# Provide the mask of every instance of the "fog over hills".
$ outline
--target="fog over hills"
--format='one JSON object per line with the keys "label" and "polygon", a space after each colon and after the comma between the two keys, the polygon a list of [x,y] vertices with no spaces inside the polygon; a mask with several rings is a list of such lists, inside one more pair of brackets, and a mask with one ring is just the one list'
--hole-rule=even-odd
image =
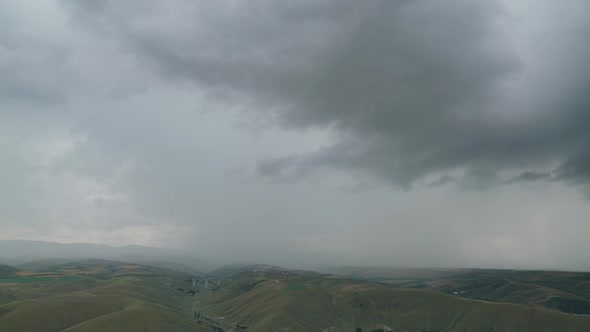
{"label": "fog over hills", "polygon": [[177,250],[131,245],[133,246],[114,247],[106,245],[82,243],[72,243],[68,244],[25,240],[1,240],[0,245],[0,262],[4,262],[8,265],[18,265],[26,262],[51,259],[58,260],[64,263],[71,259],[92,258],[150,264],[156,266],[165,267],[188,272],[205,272],[214,266],[210,263],[205,261],[190,253]]}

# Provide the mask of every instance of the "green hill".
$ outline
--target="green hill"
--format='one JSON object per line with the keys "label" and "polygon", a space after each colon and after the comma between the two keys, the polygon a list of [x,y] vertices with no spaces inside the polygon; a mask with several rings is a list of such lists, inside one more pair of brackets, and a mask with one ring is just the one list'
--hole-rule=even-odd
{"label": "green hill", "polygon": [[270,265],[262,264],[234,264],[230,265],[225,265],[218,268],[206,274],[206,275],[220,277],[228,277],[236,275],[247,272],[256,271],[272,271],[278,273],[294,274],[308,276],[319,276],[322,274],[314,271],[302,270],[290,269],[282,267]]}
{"label": "green hill", "polygon": [[579,317],[540,307],[506,303],[495,303],[458,297],[435,291],[397,288],[386,285],[350,279],[327,277],[307,278],[299,276],[284,276],[276,274],[246,274],[227,287],[202,298],[202,306],[198,308],[209,316],[224,316],[227,325],[244,324],[254,331],[270,331],[274,329],[287,328],[291,331],[353,331],[357,326],[369,331],[383,325],[399,331],[519,331],[590,331],[590,319]]}
{"label": "green hill", "polygon": [[[202,275],[201,279],[213,279],[208,284],[202,280],[192,287],[192,275],[150,266],[112,261],[94,260],[78,260],[54,265],[43,265],[42,269],[13,271],[10,277],[0,278],[0,331],[65,331],[190,331],[213,332],[244,330],[260,332],[297,331],[312,331],[323,332],[354,331],[361,327],[365,332],[374,330],[419,331],[520,331],[590,331],[590,318],[568,314],[558,311],[565,307],[578,305],[559,297],[550,297],[542,303],[529,305],[476,300],[439,291],[398,287],[388,284],[331,275],[323,275],[267,266],[257,266],[252,271],[241,267],[225,270],[224,277]],[[501,293],[505,296],[522,296],[523,288],[508,282],[493,289],[486,283],[477,286],[480,291]],[[562,277],[553,274],[534,277],[545,282],[564,282]],[[232,269],[239,274],[231,274]]]}
{"label": "green hill", "polygon": [[43,270],[27,271],[18,271],[17,277],[1,279],[0,294],[10,294],[11,298],[0,303],[0,331],[184,331],[206,331],[196,326],[190,315],[191,297],[177,290],[176,286],[185,282],[182,273],[154,267],[110,261],[88,260],[68,263]]}
{"label": "green hill", "polygon": [[0,264],[0,277],[4,277],[11,276],[15,274],[20,270],[16,268],[11,266]]}
{"label": "green hill", "polygon": [[334,272],[347,276],[394,285],[399,287],[437,290],[445,293],[467,298],[478,299],[487,301],[537,305],[574,314],[590,314],[590,273],[578,272],[550,271],[529,271],[486,269],[417,269],[348,267],[336,269]]}

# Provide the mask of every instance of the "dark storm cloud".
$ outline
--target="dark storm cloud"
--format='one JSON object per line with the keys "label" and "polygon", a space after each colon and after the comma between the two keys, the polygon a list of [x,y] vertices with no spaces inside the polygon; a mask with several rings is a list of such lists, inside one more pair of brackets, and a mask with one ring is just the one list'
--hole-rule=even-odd
{"label": "dark storm cloud", "polygon": [[512,183],[527,182],[543,180],[551,179],[552,177],[552,172],[527,171],[525,171],[520,174],[514,177],[510,178],[507,182],[508,183]]}
{"label": "dark storm cloud", "polygon": [[[66,2],[72,9],[74,22],[120,39],[121,44],[152,65],[164,76],[192,81],[203,87],[235,94],[262,110],[277,113],[283,125],[292,127],[329,126],[342,135],[342,139],[330,147],[305,155],[260,162],[258,172],[271,176],[289,173],[303,174],[324,166],[376,175],[405,187],[425,176],[457,170],[473,175],[472,169],[487,169],[490,173],[508,169],[530,169],[532,173],[522,176],[528,180],[539,180],[545,177],[530,177],[551,162],[562,162],[560,178],[573,178],[574,174],[590,168],[576,168],[574,158],[590,140],[590,135],[584,126],[588,119],[588,103],[584,92],[588,86],[588,70],[581,68],[576,74],[563,67],[562,74],[575,76],[560,79],[561,86],[549,90],[546,82],[526,82],[529,95],[510,97],[511,82],[530,70],[512,45],[508,34],[498,27],[509,22],[504,9],[496,2],[452,1],[314,1],[282,2],[262,1],[244,2],[175,1],[173,6],[152,2],[130,5],[112,1]],[[556,60],[578,59],[580,54],[588,53],[588,46],[571,44],[573,55],[559,54]]]}
{"label": "dark storm cloud", "polygon": [[558,167],[556,171],[557,175],[555,176],[559,179],[563,179],[574,183],[587,182],[590,178],[590,149],[586,149],[567,160]]}

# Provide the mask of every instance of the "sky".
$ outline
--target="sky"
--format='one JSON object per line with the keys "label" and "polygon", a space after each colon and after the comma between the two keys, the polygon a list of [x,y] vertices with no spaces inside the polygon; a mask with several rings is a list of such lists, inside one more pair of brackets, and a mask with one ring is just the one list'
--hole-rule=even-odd
{"label": "sky", "polygon": [[269,0],[126,0],[44,0],[34,1],[0,0],[0,238],[97,243],[119,246],[132,244],[188,250],[203,258],[223,262],[259,262],[286,266],[367,265],[426,267],[483,267],[590,270],[590,127],[590,2],[583,0],[550,1],[546,0],[398,0],[394,1],[318,0],[283,1]]}

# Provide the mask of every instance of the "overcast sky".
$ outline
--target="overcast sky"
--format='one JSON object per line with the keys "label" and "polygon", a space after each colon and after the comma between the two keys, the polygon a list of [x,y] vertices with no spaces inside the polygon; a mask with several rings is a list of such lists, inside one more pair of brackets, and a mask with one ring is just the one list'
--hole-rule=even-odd
{"label": "overcast sky", "polygon": [[508,1],[436,0],[388,1],[160,0],[0,0],[0,239],[26,239],[118,245],[132,244],[189,249],[202,257],[226,262],[249,261],[301,267],[344,264],[358,265],[541,268],[590,270],[590,62],[590,1],[512,0]]}

